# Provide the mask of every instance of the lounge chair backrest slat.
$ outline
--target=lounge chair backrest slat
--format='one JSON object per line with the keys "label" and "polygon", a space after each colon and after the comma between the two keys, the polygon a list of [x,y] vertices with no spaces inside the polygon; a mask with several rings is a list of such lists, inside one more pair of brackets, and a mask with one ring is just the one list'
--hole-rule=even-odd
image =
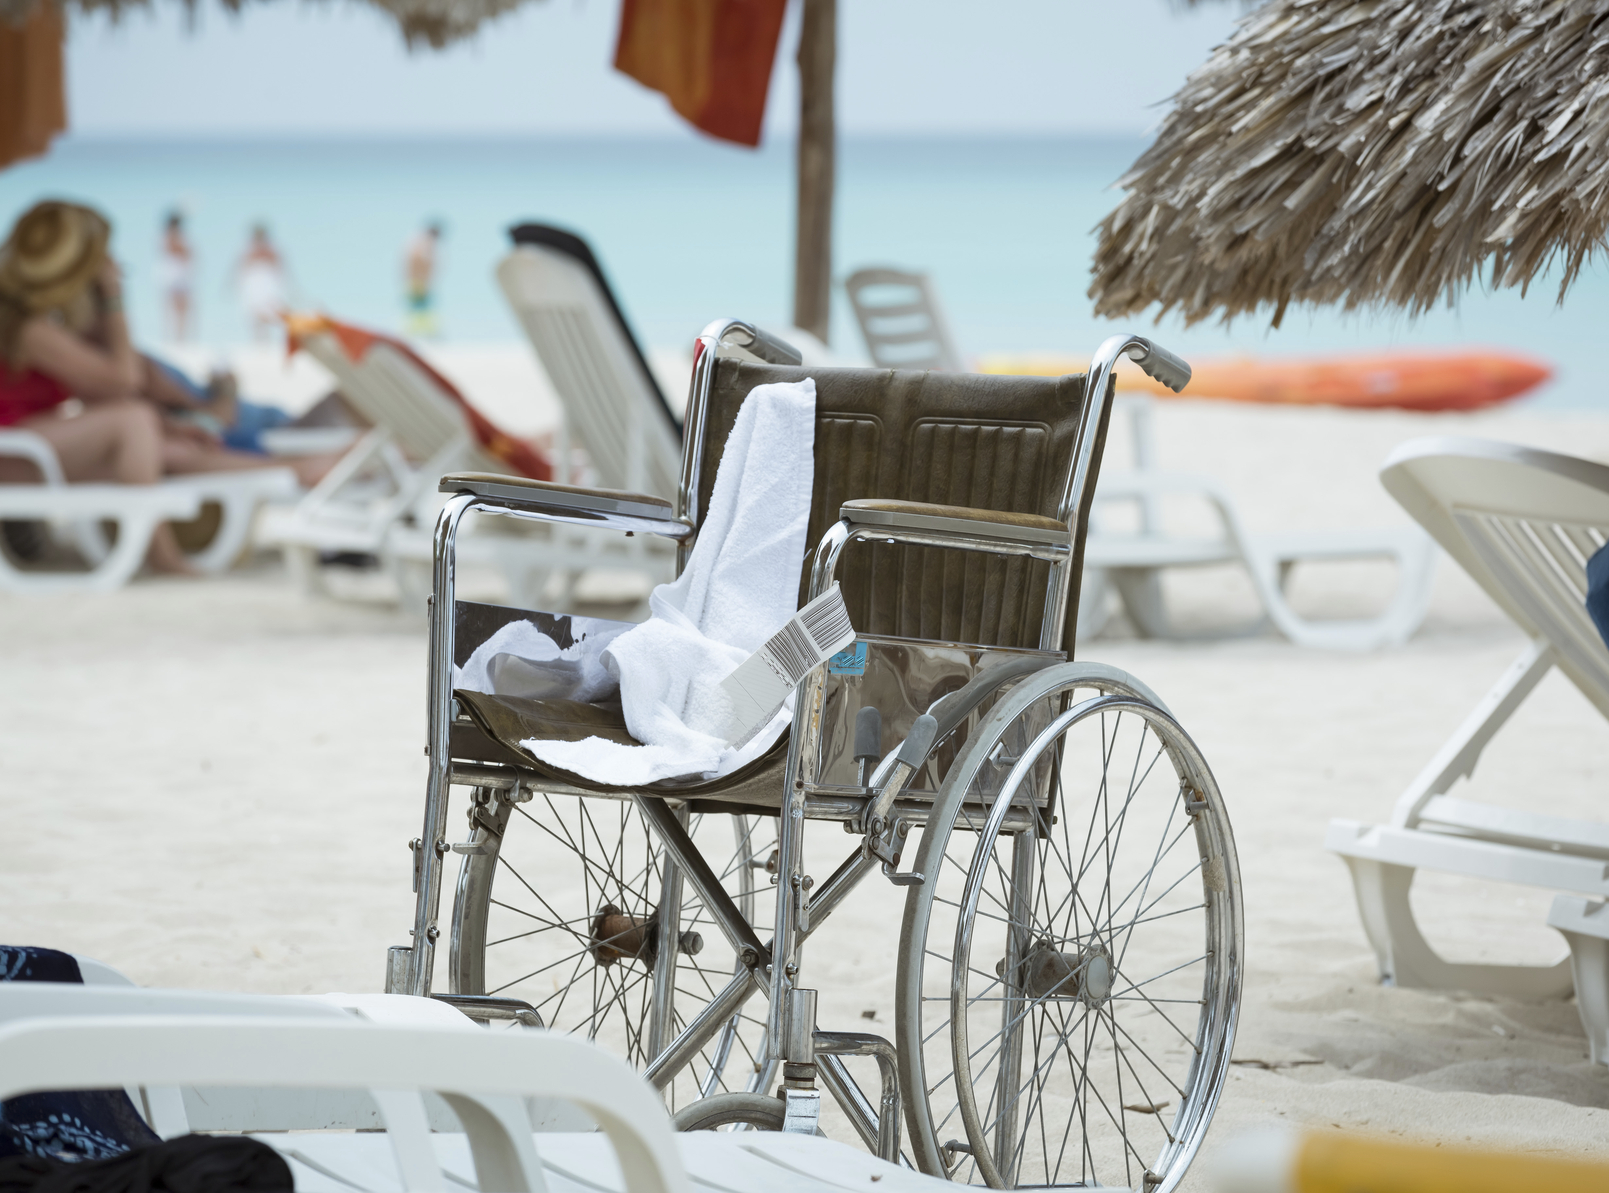
{"label": "lounge chair backrest slat", "polygon": [[[371,345],[361,361],[352,361],[332,335],[314,334],[304,337],[302,346],[334,375],[344,397],[371,423],[388,429],[405,455],[418,463],[430,459],[455,439],[471,436],[468,424],[459,408],[408,360],[383,342]],[[495,471],[507,471],[500,464]]]}
{"label": "lounge chair backrest slat", "polygon": [[[1084,377],[1037,378],[857,369],[787,368],[722,358],[710,396],[698,508],[707,510],[722,449],[746,394],[758,384],[813,378],[818,389],[814,487],[807,543],[812,550],[846,501],[864,498],[896,499],[1057,517],[1085,404]],[[850,547],[841,569],[846,601],[859,632],[975,644],[1037,648],[1049,570],[1044,562],[921,547],[879,544]],[[1082,511],[1063,648],[1072,651],[1086,509]]]}
{"label": "lounge chair backrest slat", "polygon": [[1598,691],[1601,704],[1609,706],[1609,653],[1584,607],[1586,588],[1584,566],[1574,567],[1574,560],[1548,550],[1548,540],[1560,530],[1555,525],[1459,511],[1455,519],[1490,574],[1505,590],[1540,636],[1545,636],[1571,665],[1565,668],[1589,696]]}
{"label": "lounge chair backrest slat", "polygon": [[589,254],[574,238],[550,229],[539,229],[557,240],[519,243],[498,266],[497,277],[561,402],[571,434],[585,447],[600,485],[673,498],[679,474],[680,430]]}
{"label": "lounge chair backrest slat", "polygon": [[1587,560],[1609,539],[1609,467],[1549,452],[1481,440],[1448,437],[1413,441],[1398,448],[1381,472],[1382,483],[1525,632],[1550,644],[1560,667],[1592,703],[1609,717],[1609,651],[1585,608]]}
{"label": "lounge chair backrest slat", "polygon": [[433,453],[451,439],[468,433],[467,421],[453,402],[439,392],[413,365],[387,345],[377,344],[371,348],[364,362],[387,388],[398,425],[402,431],[408,450]]}
{"label": "lounge chair backrest slat", "polygon": [[939,307],[928,275],[888,268],[870,268],[857,271],[846,279],[845,287],[874,365],[889,368],[959,372],[964,367]]}

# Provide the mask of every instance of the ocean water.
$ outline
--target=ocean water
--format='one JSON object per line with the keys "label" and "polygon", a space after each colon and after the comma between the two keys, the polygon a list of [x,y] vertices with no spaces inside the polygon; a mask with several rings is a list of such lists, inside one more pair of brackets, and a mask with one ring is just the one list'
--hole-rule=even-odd
{"label": "ocean water", "polygon": [[[46,157],[0,172],[0,218],[6,225],[35,199],[57,195],[96,204],[112,218],[137,338],[154,343],[163,337],[155,270],[162,216],[176,204],[186,210],[198,256],[199,339],[222,346],[246,339],[246,322],[229,281],[251,223],[266,220],[290,265],[298,304],[390,330],[403,327],[401,260],[405,243],[427,218],[447,223],[438,301],[443,337],[451,342],[507,341],[519,335],[491,276],[513,223],[531,218],[570,227],[590,240],[641,338],[652,346],[685,345],[708,320],[727,315],[786,325],[791,303],[793,148],[784,142],[753,152],[690,138],[212,141],[95,140],[67,137]],[[1094,224],[1117,202],[1111,185],[1144,146],[1139,139],[992,139],[848,140],[840,149],[834,268],[839,278],[863,265],[892,264],[931,271],[963,352],[1030,351],[1088,352],[1117,325],[1095,320],[1086,293]],[[1609,314],[1609,268],[1589,269],[1560,308],[1549,282],[1527,295],[1476,293],[1413,323],[1402,317],[1293,313],[1279,332],[1255,321],[1184,329],[1172,321],[1134,326],[1189,357],[1244,352],[1272,355],[1474,345],[1517,350],[1553,363],[1556,377],[1531,400],[1545,407],[1608,407],[1601,347]],[[834,297],[833,344],[857,355],[862,346],[840,291]]]}

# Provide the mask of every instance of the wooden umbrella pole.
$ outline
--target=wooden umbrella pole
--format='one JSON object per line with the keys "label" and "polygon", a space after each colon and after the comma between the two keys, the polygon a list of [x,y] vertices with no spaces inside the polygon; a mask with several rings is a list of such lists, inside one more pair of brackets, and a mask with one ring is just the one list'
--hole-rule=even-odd
{"label": "wooden umbrella pole", "polygon": [[802,24],[798,58],[800,81],[800,118],[798,136],[796,254],[793,323],[824,341],[828,341],[832,268],[832,226],[835,165],[834,89],[837,0],[803,0]]}

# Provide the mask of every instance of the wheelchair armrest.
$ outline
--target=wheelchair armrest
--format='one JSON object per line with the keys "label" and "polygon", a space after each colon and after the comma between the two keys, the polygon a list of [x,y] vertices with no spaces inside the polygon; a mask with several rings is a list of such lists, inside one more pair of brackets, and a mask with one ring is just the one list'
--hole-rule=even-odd
{"label": "wheelchair armrest", "polygon": [[692,527],[674,516],[670,501],[646,494],[618,490],[575,486],[489,473],[454,473],[441,477],[439,491],[452,494],[469,493],[478,498],[477,507],[545,520],[602,526],[632,532],[640,531],[677,539],[689,536]]}
{"label": "wheelchair armrest", "polygon": [[841,506],[840,517],[854,529],[886,527],[893,531],[910,531],[926,536],[935,535],[966,540],[983,540],[1032,548],[1070,550],[1071,536],[1065,524],[1047,516],[935,504],[879,499],[858,499]]}

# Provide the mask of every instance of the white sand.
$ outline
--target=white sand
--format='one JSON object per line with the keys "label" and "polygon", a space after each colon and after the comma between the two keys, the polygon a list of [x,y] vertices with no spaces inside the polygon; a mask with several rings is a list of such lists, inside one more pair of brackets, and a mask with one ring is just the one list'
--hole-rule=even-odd
{"label": "white sand", "polygon": [[[418,833],[423,791],[425,640],[417,619],[380,606],[304,603],[270,562],[215,582],[144,581],[108,598],[0,599],[0,824],[0,939],[80,951],[119,966],[143,984],[286,992],[380,989],[385,946],[406,943],[412,908],[406,840]],[[1236,1065],[1211,1142],[1254,1123],[1286,1120],[1609,1157],[1609,1070],[1589,1065],[1573,1004],[1527,1005],[1378,987],[1343,864],[1320,847],[1330,816],[1376,820],[1522,646],[1520,635],[1452,564],[1443,563],[1429,620],[1407,648],[1354,657],[1303,651],[1271,636],[1186,645],[1136,641],[1119,622],[1079,653],[1127,668],[1156,688],[1205,750],[1232,809],[1243,871],[1249,968]],[[1403,521],[1373,474],[1392,445],[1420,433],[1477,433],[1609,459],[1609,419],[1508,413],[1469,418],[1250,409],[1176,403],[1157,417],[1163,465],[1220,477],[1256,530]],[[1484,758],[1471,794],[1576,816],[1598,816],[1609,773],[1609,726],[1556,674],[1544,683]],[[1452,958],[1544,961],[1564,950],[1543,922],[1549,894],[1424,877],[1416,894],[1433,937]],[[827,1026],[859,1027],[868,1008],[889,1032],[897,919],[879,898],[841,919],[831,945],[809,954]],[[1226,624],[1253,611],[1249,585],[1229,572],[1171,578],[1172,602],[1190,625]],[[1298,580],[1308,609],[1342,614],[1378,593],[1377,577],[1360,570]]]}

